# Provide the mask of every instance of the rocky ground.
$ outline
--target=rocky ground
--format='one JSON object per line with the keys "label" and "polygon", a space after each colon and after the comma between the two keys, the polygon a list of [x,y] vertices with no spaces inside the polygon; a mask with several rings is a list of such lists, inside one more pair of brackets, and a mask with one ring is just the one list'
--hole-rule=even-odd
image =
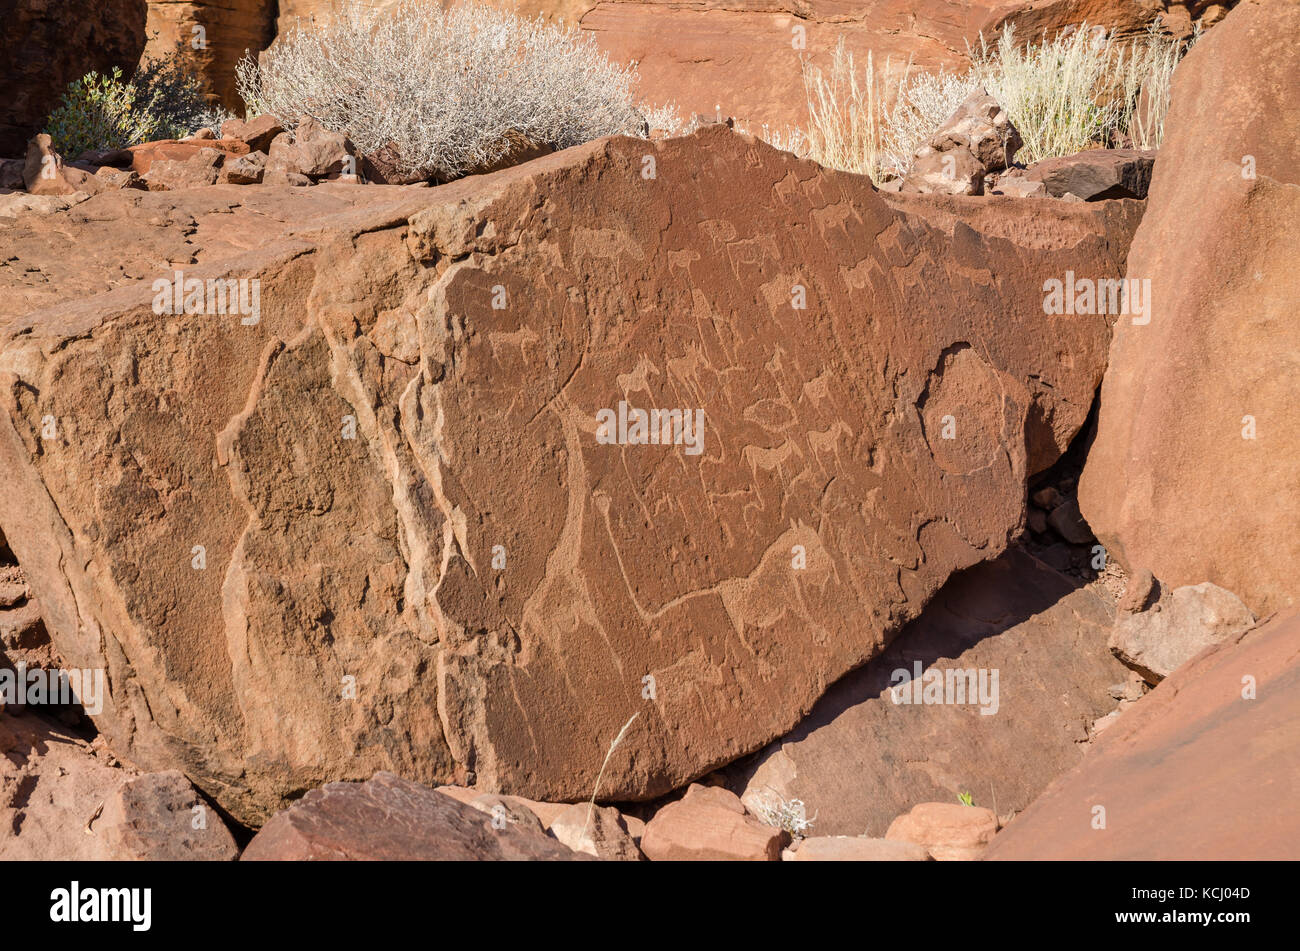
{"label": "rocky ground", "polygon": [[[0,166],[0,858],[902,861],[1079,858],[1294,858],[1300,848],[1299,762],[1293,741],[1300,662],[1296,377],[1300,186],[1300,116],[1299,5],[1245,0],[1233,5],[1164,4],[1166,14],[1214,26],[1180,65],[1161,152],[1102,149],[1024,167],[1013,162],[1017,132],[988,96],[973,95],[890,188],[800,159],[716,121],[685,137],[610,138],[545,156],[524,142],[503,164],[448,184],[398,184],[384,162],[317,124],[235,119],[215,134],[65,158],[37,135]],[[970,21],[1040,23],[1064,4],[970,3]],[[618,21],[625,43],[654,3],[577,7],[585,30]],[[757,18],[785,31],[784,12],[732,12],[706,5],[670,9],[673,18]],[[69,700],[29,692],[60,672],[103,678]],[[1122,310],[1101,306],[1106,285],[1134,287]],[[676,409],[651,439],[636,413]],[[932,33],[941,60],[965,33]],[[1050,305],[1052,282],[1070,286],[1068,309]],[[274,35],[265,9],[240,28]]]}

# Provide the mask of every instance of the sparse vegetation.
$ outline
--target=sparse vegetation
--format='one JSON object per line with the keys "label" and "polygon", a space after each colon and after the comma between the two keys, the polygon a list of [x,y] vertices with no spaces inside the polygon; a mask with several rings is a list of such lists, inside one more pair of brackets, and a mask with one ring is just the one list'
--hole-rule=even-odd
{"label": "sparse vegetation", "polygon": [[806,807],[802,800],[797,799],[787,800],[774,793],[769,793],[751,805],[751,810],[760,821],[767,825],[782,829],[797,837],[805,837],[815,823],[816,815],[810,818],[806,815]]}
{"label": "sparse vegetation", "polygon": [[121,148],[146,140],[153,123],[138,101],[136,88],[122,79],[121,70],[115,67],[110,75],[91,72],[69,84],[60,104],[51,114],[45,125],[55,151],[72,157],[94,148]]}
{"label": "sparse vegetation", "polygon": [[584,838],[590,826],[601,781],[606,767],[612,755],[622,742],[632,724],[640,714],[635,712],[624,725],[610,745],[597,776],[588,805],[587,813],[582,834]]}
{"label": "sparse vegetation", "polygon": [[905,174],[917,147],[931,136],[966,97],[982,86],[1005,108],[1026,143],[1016,158],[1023,163],[1121,143],[1140,148],[1159,148],[1173,70],[1191,44],[1152,31],[1127,43],[1085,26],[1021,46],[1009,25],[992,46],[981,40],[979,49],[971,51],[973,66],[962,74],[915,72],[910,61],[895,80],[888,60],[879,74],[870,53],[860,79],[853,56],[840,41],[826,70],[805,63],[804,81],[810,119],[806,137],[806,155],[826,166],[869,175],[877,184]]}
{"label": "sparse vegetation", "polygon": [[674,137],[688,134],[696,129],[694,119],[684,120],[681,116],[676,102],[671,101],[660,106],[644,109],[644,115],[647,126],[647,131],[658,131],[670,137]]}
{"label": "sparse vegetation", "polygon": [[184,137],[203,127],[218,127],[230,114],[208,106],[198,77],[186,62],[182,46],[169,55],[143,60],[130,80],[125,80],[120,69],[115,68],[108,74],[92,72],[69,84],[58,107],[49,116],[45,126],[56,151],[71,157],[91,149],[122,148],[148,141]]}
{"label": "sparse vegetation", "polygon": [[445,11],[434,0],[408,0],[384,15],[353,2],[327,23],[291,29],[258,61],[246,56],[237,69],[238,89],[250,113],[268,112],[291,127],[302,114],[314,117],[329,129],[346,133],[363,153],[388,148],[404,171],[450,179],[498,162],[510,149],[512,136],[560,149],[611,134],[642,134],[647,118],[634,106],[631,91],[635,70],[611,63],[593,39],[575,30],[475,4],[462,4]]}
{"label": "sparse vegetation", "polygon": [[964,806],[970,807],[974,806],[972,793],[967,792],[960,792],[957,797],[960,803]]}
{"label": "sparse vegetation", "polygon": [[[868,53],[866,67],[859,83],[854,58],[841,40],[833,53],[829,71],[805,64],[804,77],[810,120],[806,138],[806,155],[826,166],[868,175],[877,182],[905,174],[917,146],[932,134],[974,88],[974,78],[946,73],[912,73],[910,62],[895,86],[888,90],[876,70],[873,55]],[[882,75],[889,75],[891,65],[887,62]]]}

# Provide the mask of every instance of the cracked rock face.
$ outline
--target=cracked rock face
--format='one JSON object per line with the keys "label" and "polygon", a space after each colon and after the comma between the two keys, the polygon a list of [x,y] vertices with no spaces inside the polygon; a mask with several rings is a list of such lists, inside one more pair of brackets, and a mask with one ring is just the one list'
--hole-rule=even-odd
{"label": "cracked rock face", "polygon": [[[553,802],[587,798],[614,739],[599,795],[630,800],[660,795],[787,732],[834,679],[876,655],[953,572],[1001,553],[1024,519],[1026,474],[1052,463],[1084,420],[1104,366],[1110,317],[1045,315],[1042,282],[1065,273],[1117,276],[1141,207],[1135,202],[1071,205],[878,195],[864,178],[827,171],[717,126],[682,140],[603,140],[486,177],[431,189],[333,186],[103,194],[60,216],[21,219],[1,234],[0,461],[10,486],[0,499],[0,524],[28,574],[53,639],[69,666],[107,666],[110,695],[96,724],[118,751],[147,768],[179,768],[242,821],[255,823],[305,789],[386,769],[427,784],[452,780]],[[167,313],[175,271],[204,280],[258,281],[258,305],[231,313]],[[658,443],[640,437],[651,410],[671,411]]]}

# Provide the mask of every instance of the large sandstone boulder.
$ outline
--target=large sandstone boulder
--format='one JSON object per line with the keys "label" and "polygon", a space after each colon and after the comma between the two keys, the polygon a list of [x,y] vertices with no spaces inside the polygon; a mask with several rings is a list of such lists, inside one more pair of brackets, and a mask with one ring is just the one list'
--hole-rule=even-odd
{"label": "large sandstone boulder", "polygon": [[1088,201],[1128,198],[1146,199],[1157,152],[1127,149],[1095,149],[1071,155],[1042,160],[1029,167],[1022,175],[1027,182],[1040,182],[1049,196],[1060,198],[1069,195]]}
{"label": "large sandstone boulder", "polygon": [[28,141],[22,176],[23,185],[29,194],[40,196],[65,196],[74,194],[79,190],[69,178],[61,155],[52,148],[51,136],[42,132]]}
{"label": "large sandstone boulder", "polygon": [[91,71],[106,72],[117,66],[128,77],[135,68],[145,44],[146,0],[106,0],[89,5],[39,0],[6,0],[0,7],[4,27],[0,53],[0,157],[20,157],[29,138],[43,129],[48,114],[59,102],[67,84]]}
{"label": "large sandstone boulder", "polygon": [[683,798],[662,807],[647,824],[640,844],[645,856],[653,861],[780,861],[784,847],[790,843],[790,833],[759,821],[748,813],[738,797],[724,789],[691,785]]}
{"label": "large sandstone boulder", "polygon": [[906,193],[936,193],[958,195],[983,195],[985,175],[1005,170],[1023,143],[1019,132],[1012,123],[1007,112],[984,89],[977,89],[959,105],[939,129],[916,150],[911,167],[901,183],[900,190]]}
{"label": "large sandstone boulder", "polygon": [[183,164],[205,153],[215,150],[229,157],[249,154],[249,145],[237,139],[196,139],[187,141],[163,140],[138,144],[126,150],[130,156],[130,169],[142,176],[148,176],[155,163],[166,162]]}
{"label": "large sandstone boulder", "polygon": [[[438,188],[214,188],[95,196],[75,218],[39,219],[0,233],[0,257],[25,261],[0,300],[11,316],[0,349],[0,459],[9,481],[0,521],[39,598],[54,643],[75,666],[107,666],[113,691],[97,724],[122,753],[151,768],[181,768],[239,818],[257,823],[298,789],[390,769],[431,784],[452,780],[553,802],[588,798],[609,752],[599,795],[612,800],[654,798],[787,732],[834,679],[876,655],[953,572],[999,554],[1022,527],[1030,460],[1049,463],[1083,422],[1103,365],[1109,319],[1043,314],[1044,274],[1117,274],[1139,206],[881,198],[863,177],[833,173],[718,126],[687,139],[599,141],[499,173]],[[175,270],[187,278],[233,279],[227,307],[192,296],[208,313],[175,314]],[[660,445],[638,443],[636,410],[691,411]]]}
{"label": "large sandstone boulder", "polygon": [[1294,860],[1300,838],[1300,809],[1294,791],[1300,787],[1300,752],[1295,741],[1300,705],[1300,615],[1291,614],[1210,647],[1125,711],[1078,767],[1060,779],[994,838],[986,859],[1161,860]]}
{"label": "large sandstone boulder", "polygon": [[990,809],[953,802],[925,802],[917,805],[891,823],[886,834],[886,840],[913,843],[924,847],[935,860],[971,860],[979,857],[998,830],[998,819]]}
{"label": "large sandstone boulder", "polygon": [[560,861],[588,859],[546,835],[508,822],[495,821],[493,816],[436,791],[382,771],[364,783],[334,783],[309,791],[303,798],[275,816],[254,837],[240,858],[245,861]]}
{"label": "large sandstone boulder", "polygon": [[[880,657],[836,683],[795,731],[772,744],[755,759],[727,771],[751,808],[773,799],[802,801],[818,835],[884,835],[895,817],[923,801],[954,801],[963,791],[1004,815],[1025,808],[1051,781],[1077,764],[1083,756],[1088,724],[1115,707],[1108,688],[1125,678],[1125,668],[1106,651],[1114,609],[1091,589],[1075,589],[1068,579],[1019,549],[956,576]],[[925,703],[924,685],[943,677],[943,703]],[[921,704],[913,694],[919,664]]]}
{"label": "large sandstone boulder", "polygon": [[1133,245],[1127,268],[1129,281],[1149,281],[1150,321],[1119,320],[1101,398],[1099,430],[1080,483],[1081,510],[1102,544],[1134,574],[1146,569],[1170,587],[1211,582],[1234,592],[1259,616],[1296,604],[1300,589],[1300,535],[1294,529],[1300,472],[1300,439],[1294,382],[1300,372],[1300,325],[1294,312],[1300,292],[1300,142],[1300,54],[1293,40],[1300,30],[1300,4],[1244,1],[1192,50],[1177,71],[1165,138],[1151,183],[1148,211]]}

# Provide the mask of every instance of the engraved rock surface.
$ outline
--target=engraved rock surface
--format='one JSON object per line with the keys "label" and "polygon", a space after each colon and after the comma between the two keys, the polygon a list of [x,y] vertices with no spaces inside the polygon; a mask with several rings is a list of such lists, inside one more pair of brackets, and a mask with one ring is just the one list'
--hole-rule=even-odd
{"label": "engraved rock surface", "polygon": [[[240,820],[256,825],[306,788],[389,770],[430,785],[453,781],[554,802],[587,798],[616,735],[599,791],[606,800],[655,798],[788,732],[833,680],[875,656],[953,572],[998,555],[1024,523],[1026,474],[1052,462],[1084,420],[1104,365],[1109,318],[1043,314],[1042,281],[1069,270],[1110,278],[1119,272],[1141,207],[878,195],[862,177],[830,172],[717,125],[683,140],[607,139],[443,188],[213,186],[188,192],[109,192],[53,216],[20,218],[0,235],[0,279],[0,464],[10,485],[0,500],[0,524],[28,577],[55,645],[70,666],[106,666],[111,690],[96,724],[117,752],[148,769],[178,768]],[[623,403],[635,409],[696,410],[696,444],[602,442],[597,420]],[[185,314],[185,279],[233,280],[224,308],[210,294]]]}

